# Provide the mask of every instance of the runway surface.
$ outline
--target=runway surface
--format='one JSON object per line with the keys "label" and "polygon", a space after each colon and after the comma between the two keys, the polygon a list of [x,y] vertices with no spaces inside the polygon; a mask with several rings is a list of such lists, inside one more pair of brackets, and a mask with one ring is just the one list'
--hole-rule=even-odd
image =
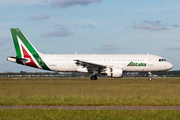
{"label": "runway surface", "polygon": [[60,109],[75,110],[103,110],[107,109],[116,110],[180,110],[180,106],[0,106],[0,109]]}

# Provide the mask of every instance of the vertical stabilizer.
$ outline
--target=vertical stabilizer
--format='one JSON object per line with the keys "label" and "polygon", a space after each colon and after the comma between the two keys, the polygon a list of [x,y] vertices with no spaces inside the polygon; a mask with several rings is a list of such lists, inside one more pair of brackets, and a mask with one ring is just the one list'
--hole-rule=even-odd
{"label": "vertical stabilizer", "polygon": [[[23,34],[18,28],[12,28],[11,31],[14,43],[16,54],[16,61],[19,60],[25,59],[28,61],[24,62],[20,62],[20,63],[24,63],[26,65],[33,67],[40,68],[44,69],[49,70],[49,69],[43,60],[40,56],[40,54],[30,42]],[[21,58],[23,59],[20,59]]]}
{"label": "vertical stabilizer", "polygon": [[23,50],[22,47],[26,47],[29,51],[31,53],[35,56],[38,56],[38,52],[34,47],[29,41],[18,28],[13,29],[15,28],[11,29],[11,31],[13,39],[16,52],[17,56],[15,57],[24,58]]}

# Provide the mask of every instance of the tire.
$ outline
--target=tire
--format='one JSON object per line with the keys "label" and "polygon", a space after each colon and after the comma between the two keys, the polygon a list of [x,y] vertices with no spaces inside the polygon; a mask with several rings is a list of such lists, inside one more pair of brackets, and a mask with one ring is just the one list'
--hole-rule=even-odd
{"label": "tire", "polygon": [[97,76],[91,76],[91,80],[97,80]]}
{"label": "tire", "polygon": [[152,77],[149,77],[148,80],[151,81],[152,81]]}

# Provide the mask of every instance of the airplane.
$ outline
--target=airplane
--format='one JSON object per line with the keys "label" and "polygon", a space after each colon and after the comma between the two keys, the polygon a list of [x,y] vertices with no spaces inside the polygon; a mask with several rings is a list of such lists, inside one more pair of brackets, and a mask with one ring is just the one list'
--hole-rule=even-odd
{"label": "airplane", "polygon": [[7,60],[16,63],[32,67],[51,71],[64,72],[81,72],[90,73],[92,74],[91,79],[92,80],[97,80],[97,75],[100,74],[106,74],[108,77],[119,78],[123,77],[123,72],[148,72],[149,76],[148,79],[152,81],[152,73],[150,72],[159,71],[163,71],[171,69],[174,66],[169,62],[168,62],[163,58],[159,56],[155,55],[145,54],[76,54],[78,53],[72,54],[43,54],[38,51],[30,42],[18,28],[11,28],[12,38],[13,38],[16,54],[16,56],[7,57]]}

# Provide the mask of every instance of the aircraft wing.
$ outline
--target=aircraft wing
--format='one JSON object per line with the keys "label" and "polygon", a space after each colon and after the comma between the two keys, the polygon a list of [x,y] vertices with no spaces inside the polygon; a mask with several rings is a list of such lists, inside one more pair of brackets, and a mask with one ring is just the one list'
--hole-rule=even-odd
{"label": "aircraft wing", "polygon": [[86,67],[88,70],[88,72],[92,72],[94,70],[98,71],[99,73],[103,71],[107,66],[105,65],[103,65],[95,63],[85,61],[79,60],[73,60],[77,62],[75,63],[76,65]]}

